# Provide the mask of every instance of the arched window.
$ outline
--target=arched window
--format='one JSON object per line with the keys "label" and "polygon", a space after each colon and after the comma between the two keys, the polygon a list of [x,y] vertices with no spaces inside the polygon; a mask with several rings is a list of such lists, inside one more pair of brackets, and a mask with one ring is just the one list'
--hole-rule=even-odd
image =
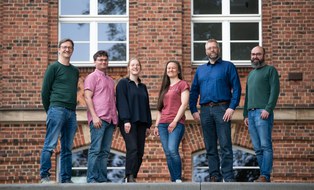
{"label": "arched window", "polygon": [[[87,170],[88,150],[89,147],[85,147],[83,148],[77,149],[72,151],[72,181],[75,183],[86,183]],[[118,183],[122,182],[124,178],[125,174],[125,154],[114,150],[111,150],[109,156],[107,170],[108,168],[108,174],[107,172],[109,182]],[[57,179],[59,182],[60,166],[60,157],[58,154],[57,161],[57,170],[58,176],[57,174]]]}
{"label": "arched window", "polygon": [[[259,174],[259,169],[256,157],[254,151],[242,148],[237,146],[233,146],[233,166],[235,178],[237,182],[251,182],[258,178]],[[193,174],[192,181],[196,182],[200,182],[209,181],[208,161],[207,160],[206,152],[207,151],[203,150],[192,155],[193,157]]]}

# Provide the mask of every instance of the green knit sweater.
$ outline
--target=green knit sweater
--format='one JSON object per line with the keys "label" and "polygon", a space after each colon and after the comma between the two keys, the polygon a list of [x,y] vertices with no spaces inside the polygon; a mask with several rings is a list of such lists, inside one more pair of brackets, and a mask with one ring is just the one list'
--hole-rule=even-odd
{"label": "green knit sweater", "polygon": [[276,105],[279,94],[280,89],[279,76],[277,70],[273,66],[265,65],[264,67],[252,70],[249,74],[248,79],[247,77],[246,91],[244,108],[243,115],[245,118],[248,117],[248,110],[254,108],[265,109],[267,112],[272,113]]}
{"label": "green knit sweater", "polygon": [[77,87],[79,76],[79,70],[72,65],[66,66],[58,62],[49,65],[45,73],[43,81],[41,94],[42,98],[42,102],[45,110],[47,112],[50,106],[54,106],[63,107],[72,110],[76,110],[77,100]]}

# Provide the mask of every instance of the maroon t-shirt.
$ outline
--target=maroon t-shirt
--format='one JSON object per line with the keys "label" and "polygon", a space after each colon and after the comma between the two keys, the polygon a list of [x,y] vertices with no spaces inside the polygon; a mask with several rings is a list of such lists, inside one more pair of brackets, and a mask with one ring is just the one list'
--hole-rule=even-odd
{"label": "maroon t-shirt", "polygon": [[[176,116],[177,113],[181,105],[181,95],[185,90],[189,90],[190,88],[189,84],[186,81],[182,80],[171,86],[170,85],[168,92],[164,95],[163,104],[164,106],[162,110],[161,111],[161,117],[159,123],[171,123]],[[183,115],[179,122],[180,123],[184,124],[185,119],[185,115]]]}

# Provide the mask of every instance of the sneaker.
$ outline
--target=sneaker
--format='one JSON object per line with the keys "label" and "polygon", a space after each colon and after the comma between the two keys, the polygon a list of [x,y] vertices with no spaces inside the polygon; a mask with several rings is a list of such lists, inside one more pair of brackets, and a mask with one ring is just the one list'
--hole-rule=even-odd
{"label": "sneaker", "polygon": [[71,179],[67,179],[67,180],[60,182],[63,183],[74,183]]}
{"label": "sneaker", "polygon": [[182,183],[182,180],[180,179],[178,179],[174,182],[177,183]]}
{"label": "sneaker", "polygon": [[40,183],[45,184],[54,184],[55,182],[50,180],[50,178],[48,175],[47,177],[41,178]]}

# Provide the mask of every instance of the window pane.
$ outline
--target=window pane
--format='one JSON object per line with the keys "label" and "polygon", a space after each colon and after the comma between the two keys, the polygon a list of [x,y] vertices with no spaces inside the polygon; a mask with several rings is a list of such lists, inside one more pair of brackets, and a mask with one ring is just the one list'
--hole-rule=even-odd
{"label": "window pane", "polygon": [[230,26],[231,40],[258,40],[259,36],[259,32],[258,27],[259,27],[258,23],[231,23]]}
{"label": "window pane", "polygon": [[[259,177],[259,170],[257,161],[256,156],[247,152],[246,151],[235,148],[233,148],[233,167],[243,167],[241,168],[236,168],[234,169],[235,177],[236,181],[241,182],[246,182],[253,181]],[[201,154],[195,155],[193,157],[193,179],[191,179],[195,182],[200,182],[209,181],[209,177],[208,160],[205,152]],[[252,167],[252,166],[257,168],[244,168],[247,167]],[[219,156],[221,159],[220,150],[219,152]]]}
{"label": "window pane", "polygon": [[126,41],[126,23],[99,23],[98,26],[99,41]]}
{"label": "window pane", "polygon": [[89,60],[90,55],[89,52],[90,51],[89,48],[90,47],[89,44],[76,43],[74,42],[75,43],[74,50],[73,54],[71,58],[71,61],[84,61],[88,62]]}
{"label": "window pane", "polygon": [[194,40],[206,40],[206,41],[211,38],[215,38],[217,40],[221,40],[222,38],[222,24],[220,23],[194,23]]}
{"label": "window pane", "polygon": [[221,14],[222,12],[222,5],[221,0],[195,0],[193,1],[193,5],[194,11],[193,9],[193,14]]}
{"label": "window pane", "polygon": [[89,0],[61,0],[61,15],[86,15],[90,14],[90,9]]}
{"label": "window pane", "polygon": [[98,0],[98,14],[101,15],[126,15],[126,0],[109,0],[111,1],[105,0]]}
{"label": "window pane", "polygon": [[109,61],[126,61],[126,44],[124,43],[99,43],[98,46],[99,49],[102,49],[108,51],[109,55]]}
{"label": "window pane", "polygon": [[233,14],[258,14],[258,0],[230,0],[230,13]]}
{"label": "window pane", "polygon": [[258,45],[258,42],[254,43],[231,43],[231,60],[249,60],[251,59],[250,54],[252,48]]}
{"label": "window pane", "polygon": [[201,60],[208,60],[208,59],[205,53],[205,43],[194,43],[194,60],[200,61]]}
{"label": "window pane", "polygon": [[60,27],[61,27],[60,31],[61,33],[60,35],[61,39],[66,38],[70,38],[74,41],[89,41],[90,33],[90,27],[89,23],[61,23]]}

